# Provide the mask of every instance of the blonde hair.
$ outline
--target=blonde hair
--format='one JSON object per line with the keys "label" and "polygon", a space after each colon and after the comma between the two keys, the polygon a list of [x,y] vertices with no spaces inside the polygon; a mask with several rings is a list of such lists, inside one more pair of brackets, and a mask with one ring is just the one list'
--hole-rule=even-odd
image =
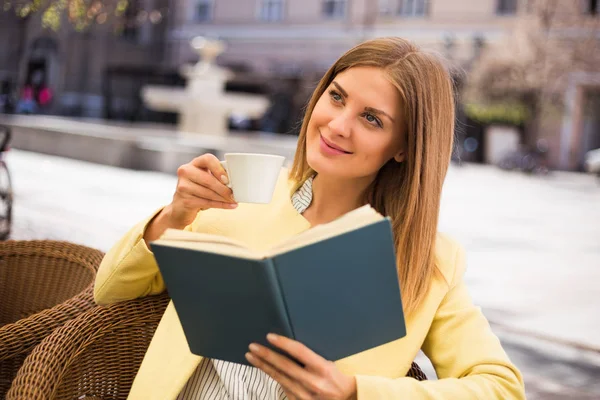
{"label": "blonde hair", "polygon": [[391,218],[397,249],[397,265],[404,307],[407,315],[416,310],[426,295],[437,269],[434,252],[442,187],[450,161],[454,134],[454,97],[452,80],[447,70],[438,57],[423,51],[408,41],[398,38],[379,38],[362,43],[346,52],[326,73],[317,86],[307,106],[299,137],[297,150],[290,175],[297,183],[298,187],[309,177],[315,174],[308,164],[306,154],[306,140],[308,123],[316,104],[338,73],[353,67],[362,66],[380,67],[385,71],[390,81],[399,91],[402,101],[401,105],[405,123],[403,129],[406,134],[405,160],[400,163],[392,159],[382,167],[368,192],[365,201],[372,205],[378,212]]}

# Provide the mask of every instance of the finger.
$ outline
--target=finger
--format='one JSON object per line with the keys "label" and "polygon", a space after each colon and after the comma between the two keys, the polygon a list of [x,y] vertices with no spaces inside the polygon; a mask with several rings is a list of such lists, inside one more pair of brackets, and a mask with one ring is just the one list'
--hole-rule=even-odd
{"label": "finger", "polygon": [[212,175],[205,170],[190,164],[187,164],[178,169],[178,175],[182,181],[188,180],[197,185],[206,187],[216,193],[224,199],[224,201],[234,201],[233,198],[232,190]]}
{"label": "finger", "polygon": [[247,360],[255,367],[260,369],[281,385],[285,392],[292,395],[293,397],[301,399],[308,399],[312,398],[311,393],[299,382],[291,378],[280,370],[270,364],[259,356],[251,353],[246,353]]}
{"label": "finger", "polygon": [[320,373],[325,371],[328,369],[330,362],[314,352],[303,344],[299,342],[289,338],[271,333],[267,335],[268,341],[273,345],[282,350],[304,365],[306,369],[316,371]]}
{"label": "finger", "polygon": [[312,388],[317,377],[312,374],[287,357],[276,352],[268,348],[255,343],[254,343],[249,346],[252,355],[254,355],[267,362],[275,368],[282,371],[285,371],[286,375],[298,381],[308,388]]}
{"label": "finger", "polygon": [[223,197],[221,194],[217,193],[211,189],[191,181],[182,180],[177,189],[180,194],[186,198],[196,198],[209,200],[214,201],[230,203],[236,203],[231,197]]}
{"label": "finger", "polygon": [[211,200],[204,198],[197,197],[190,195],[183,195],[182,198],[183,204],[185,208],[189,209],[204,210],[212,208],[233,209],[237,208],[238,204],[236,203],[227,202]]}
{"label": "finger", "polygon": [[220,160],[215,156],[213,154],[207,153],[192,160],[191,164],[199,168],[206,169],[210,171],[212,175],[225,184],[229,183],[229,179],[226,171],[221,164]]}
{"label": "finger", "polygon": [[199,209],[204,210],[215,208],[228,209],[234,209],[238,207],[238,203],[228,203],[224,202],[212,201],[205,200],[205,206],[204,206]]}
{"label": "finger", "polygon": [[308,395],[310,396],[303,398],[296,396],[282,385],[280,385],[282,388],[285,395],[288,400],[301,400],[308,399],[310,400],[316,398],[312,395]]}

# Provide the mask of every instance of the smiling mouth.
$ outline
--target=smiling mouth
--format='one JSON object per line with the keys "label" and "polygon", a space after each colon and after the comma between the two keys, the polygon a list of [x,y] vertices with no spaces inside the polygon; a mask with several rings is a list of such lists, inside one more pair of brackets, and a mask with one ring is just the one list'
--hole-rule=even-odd
{"label": "smiling mouth", "polygon": [[346,154],[352,154],[352,152],[347,151],[344,149],[328,141],[321,135],[321,139],[326,146],[336,151]]}

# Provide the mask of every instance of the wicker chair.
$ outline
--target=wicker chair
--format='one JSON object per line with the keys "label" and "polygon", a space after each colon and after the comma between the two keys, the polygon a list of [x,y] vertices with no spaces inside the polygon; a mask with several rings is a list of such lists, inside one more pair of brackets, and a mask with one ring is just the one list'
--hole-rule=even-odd
{"label": "wicker chair", "polygon": [[7,394],[7,399],[104,399],[126,399],[151,339],[169,301],[169,297],[164,294],[103,306],[98,306],[74,319],[55,331],[33,350],[24,363]]}
{"label": "wicker chair", "polygon": [[3,398],[22,363],[31,350],[55,329],[81,313],[95,306],[92,295],[93,283],[97,269],[104,254],[97,250],[71,243],[54,241],[8,241],[0,243],[0,398]]}
{"label": "wicker chair", "polygon": [[[28,399],[34,400],[49,399],[77,399],[110,400],[126,399],[136,374],[155,330],[169,301],[168,295],[162,294],[105,306],[99,306],[70,321],[47,337],[41,344],[37,346],[25,361],[7,395],[7,400]],[[426,380],[425,375],[414,362],[407,376],[420,380]]]}

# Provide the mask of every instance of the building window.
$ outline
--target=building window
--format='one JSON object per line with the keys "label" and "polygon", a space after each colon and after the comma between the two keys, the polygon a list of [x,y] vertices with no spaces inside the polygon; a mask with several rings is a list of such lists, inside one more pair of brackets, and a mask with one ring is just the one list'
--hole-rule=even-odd
{"label": "building window", "polygon": [[502,15],[509,15],[516,14],[517,10],[517,0],[498,0],[497,5],[496,13]]}
{"label": "building window", "polygon": [[526,0],[525,6],[524,8],[529,15],[535,11],[535,5],[536,0]]}
{"label": "building window", "polygon": [[260,5],[259,18],[265,21],[281,21],[284,17],[284,0],[262,0]]}
{"label": "building window", "polygon": [[379,0],[379,13],[382,15],[389,15],[393,14],[395,7],[393,6],[394,0]]}
{"label": "building window", "polygon": [[346,13],[346,6],[347,0],[324,0],[323,5],[323,16],[330,18],[343,18]]}
{"label": "building window", "polygon": [[195,10],[194,19],[197,22],[206,22],[212,20],[213,6],[213,0],[196,0],[196,6]]}
{"label": "building window", "polygon": [[600,9],[599,5],[600,1],[596,0],[586,0],[586,13],[590,15],[597,15],[600,13]]}
{"label": "building window", "polygon": [[425,16],[427,12],[427,6],[428,0],[400,0],[398,6],[398,14],[402,16],[414,17],[421,16]]}

